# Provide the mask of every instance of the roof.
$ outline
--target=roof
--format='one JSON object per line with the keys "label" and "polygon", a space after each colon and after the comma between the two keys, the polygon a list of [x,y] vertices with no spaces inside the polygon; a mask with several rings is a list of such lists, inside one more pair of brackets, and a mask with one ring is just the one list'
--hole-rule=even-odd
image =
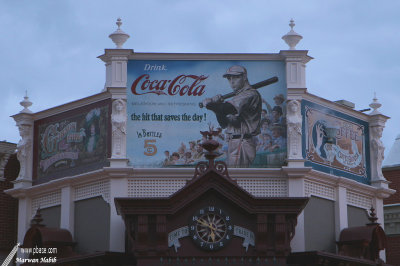
{"label": "roof", "polygon": [[383,166],[384,168],[389,167],[400,166],[400,133],[396,138],[394,143],[392,147],[391,147],[387,157],[385,159],[383,163]]}

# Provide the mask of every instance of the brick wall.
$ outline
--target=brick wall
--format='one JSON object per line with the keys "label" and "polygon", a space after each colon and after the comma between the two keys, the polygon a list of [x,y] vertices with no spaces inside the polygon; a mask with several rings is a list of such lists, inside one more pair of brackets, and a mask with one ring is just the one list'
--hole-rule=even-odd
{"label": "brick wall", "polygon": [[19,169],[19,163],[15,155],[12,155],[9,159],[7,164],[5,168],[4,174],[6,181],[0,181],[0,252],[4,252],[8,253],[14,246],[17,240],[17,224],[18,204],[18,200],[10,196],[3,192],[4,190],[9,189],[13,187],[13,183],[9,182],[15,180],[18,175]]}
{"label": "brick wall", "polygon": [[396,265],[400,265],[400,235],[395,235],[397,236],[387,236],[388,243],[388,247],[386,251],[386,255],[387,261],[385,261],[389,264]]}
{"label": "brick wall", "polygon": [[[393,204],[400,203],[400,166],[395,168],[383,168],[383,173],[385,178],[390,181],[389,188],[396,190],[397,192],[386,199],[384,199],[384,204]],[[387,263],[394,265],[400,265],[400,235],[387,235],[387,241],[388,247],[386,251],[386,255]]]}
{"label": "brick wall", "polygon": [[396,190],[397,190],[397,192],[386,199],[384,199],[384,204],[391,204],[400,203],[400,167],[395,167],[397,168],[391,168],[387,169],[383,168],[383,174],[386,179],[392,183],[389,184],[389,188]]}

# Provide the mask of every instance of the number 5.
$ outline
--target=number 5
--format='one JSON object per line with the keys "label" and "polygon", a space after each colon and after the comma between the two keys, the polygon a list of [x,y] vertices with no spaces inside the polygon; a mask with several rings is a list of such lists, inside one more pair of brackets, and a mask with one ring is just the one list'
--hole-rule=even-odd
{"label": "number 5", "polygon": [[152,156],[156,154],[157,152],[157,147],[153,144],[151,144],[156,142],[156,140],[154,139],[146,139],[144,142],[144,149],[145,147],[144,155],[148,156]]}

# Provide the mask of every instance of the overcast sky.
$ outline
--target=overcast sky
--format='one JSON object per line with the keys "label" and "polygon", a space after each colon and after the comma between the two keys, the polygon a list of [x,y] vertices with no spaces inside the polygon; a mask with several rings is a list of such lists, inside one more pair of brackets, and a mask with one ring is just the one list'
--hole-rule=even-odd
{"label": "overcast sky", "polygon": [[103,89],[105,78],[105,67],[103,62],[96,57],[103,54],[105,48],[115,48],[108,35],[116,29],[115,21],[120,16],[123,22],[122,29],[132,37],[123,46],[139,52],[246,53],[277,53],[288,48],[281,37],[289,31],[289,21],[292,17],[296,22],[295,31],[304,36],[296,49],[307,50],[314,59],[307,64],[307,84],[308,92],[330,100],[345,99],[355,103],[357,110],[368,108],[375,91],[382,106],[379,111],[392,118],[387,122],[383,135],[383,141],[388,152],[400,130],[400,87],[400,48],[399,19],[400,1],[350,1],[284,1],[228,1],[222,0],[196,1],[170,0],[122,1],[69,1],[59,0],[23,1],[3,0],[0,4],[0,45],[1,51],[0,82],[0,139],[17,143],[20,138],[14,121],[10,116],[19,112],[22,108],[19,104],[27,90],[33,104],[30,109],[35,112],[98,93]]}

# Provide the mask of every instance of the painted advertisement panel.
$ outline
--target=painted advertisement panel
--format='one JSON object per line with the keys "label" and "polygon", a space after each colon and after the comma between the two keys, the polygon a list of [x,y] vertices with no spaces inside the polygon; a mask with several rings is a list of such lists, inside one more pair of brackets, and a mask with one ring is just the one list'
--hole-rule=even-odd
{"label": "painted advertisement panel", "polygon": [[142,168],[183,167],[192,167],[199,161],[204,160],[200,131],[221,128],[221,134],[216,138],[220,143],[219,151],[222,155],[217,159],[225,161],[230,167],[281,167],[286,159],[286,78],[284,61],[186,60],[129,60],[128,65],[127,104],[127,156],[132,166]]}
{"label": "painted advertisement panel", "polygon": [[57,115],[35,121],[34,144],[34,175],[35,183],[42,183],[54,179],[66,176],[73,175],[97,169],[107,165],[107,159],[109,156],[109,143],[110,141],[109,134],[110,100],[103,101]]}
{"label": "painted advertisement panel", "polygon": [[308,101],[303,101],[303,105],[305,133],[305,152],[305,157],[312,166],[318,170],[320,170],[337,175],[347,177],[363,183],[369,184],[369,166],[368,123],[359,119],[344,114]]}

